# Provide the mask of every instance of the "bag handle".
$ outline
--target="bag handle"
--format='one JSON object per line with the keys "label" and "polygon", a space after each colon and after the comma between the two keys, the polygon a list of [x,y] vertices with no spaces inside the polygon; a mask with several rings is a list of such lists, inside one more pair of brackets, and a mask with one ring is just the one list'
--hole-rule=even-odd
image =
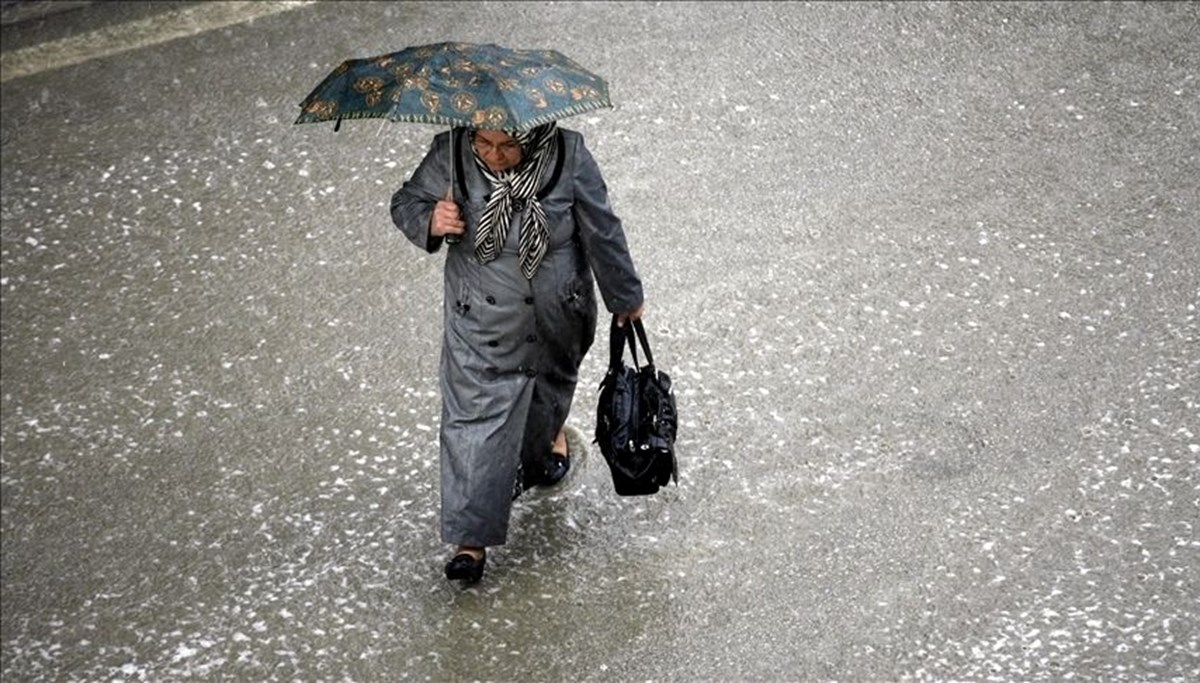
{"label": "bag handle", "polygon": [[641,367],[638,357],[637,348],[639,343],[645,355],[647,365],[653,367],[654,363],[647,336],[641,320],[635,320],[621,327],[617,324],[618,317],[613,314],[610,330],[610,370],[620,367],[625,345],[629,347],[636,369]]}
{"label": "bag handle", "polygon": [[625,347],[627,343],[633,355],[635,368],[637,364],[636,348],[629,326],[621,327],[617,325],[617,317],[614,313],[611,320],[610,329],[610,354],[609,371],[615,371],[621,367]]}
{"label": "bag handle", "polygon": [[[633,328],[635,331],[646,358],[646,362],[648,366],[653,367],[654,363],[647,336],[643,325],[640,319],[633,321]],[[631,346],[632,344],[632,333],[631,336]],[[636,352],[635,357],[636,360]]]}

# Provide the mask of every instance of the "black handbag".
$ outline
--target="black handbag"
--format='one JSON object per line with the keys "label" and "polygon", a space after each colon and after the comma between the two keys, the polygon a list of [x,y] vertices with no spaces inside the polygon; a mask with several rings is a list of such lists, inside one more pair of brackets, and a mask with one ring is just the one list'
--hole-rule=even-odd
{"label": "black handbag", "polygon": [[[651,495],[672,480],[677,483],[677,465],[674,446],[677,432],[677,414],[671,379],[668,374],[656,369],[644,328],[640,320],[619,328],[614,315],[610,331],[610,364],[601,384],[596,424],[596,440],[611,472],[616,493],[622,496]],[[646,365],[638,367],[637,347],[634,340],[635,331],[645,355]],[[626,343],[632,354],[634,366],[625,366],[623,359]]]}

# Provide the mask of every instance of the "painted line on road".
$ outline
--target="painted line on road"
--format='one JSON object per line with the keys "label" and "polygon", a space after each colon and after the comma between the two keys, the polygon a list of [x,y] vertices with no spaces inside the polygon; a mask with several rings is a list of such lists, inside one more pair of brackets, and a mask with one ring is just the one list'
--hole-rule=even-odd
{"label": "painted line on road", "polygon": [[126,52],[284,12],[314,4],[317,0],[221,0],[206,2],[162,15],[97,30],[76,36],[0,54],[0,82]]}

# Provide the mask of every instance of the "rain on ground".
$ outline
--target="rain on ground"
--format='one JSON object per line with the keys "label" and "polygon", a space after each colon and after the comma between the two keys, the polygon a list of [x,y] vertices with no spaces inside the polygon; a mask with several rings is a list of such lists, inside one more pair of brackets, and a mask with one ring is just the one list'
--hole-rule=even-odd
{"label": "rain on ground", "polygon": [[[2,533],[0,673],[6,681],[269,680],[807,681],[812,680],[1194,680],[1200,677],[1200,593],[1197,589],[1200,431],[1199,261],[1200,7],[1193,3],[337,3],[314,3],[31,73],[3,81],[0,258],[0,529]],[[608,78],[615,108],[572,120],[600,162],[648,290],[648,327],[658,361],[675,379],[681,419],[679,485],[651,498],[618,499],[594,450],[565,491],[519,502],[510,544],[493,550],[484,582],[466,591],[440,577],[446,549],[437,538],[439,256],[417,253],[389,223],[387,200],[424,153],[437,128],[350,121],[340,129],[293,125],[299,99],[339,60],[444,40],[552,46]],[[152,18],[169,24],[198,3],[74,3],[71,9],[3,25],[4,52],[69,45]],[[571,425],[577,451],[588,449],[604,348],[585,362]]]}

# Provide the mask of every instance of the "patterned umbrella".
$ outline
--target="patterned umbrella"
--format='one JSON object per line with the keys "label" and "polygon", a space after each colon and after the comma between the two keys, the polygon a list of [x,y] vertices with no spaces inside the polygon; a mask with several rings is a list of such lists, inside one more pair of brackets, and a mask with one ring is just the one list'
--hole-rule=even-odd
{"label": "patterned umbrella", "polygon": [[407,48],[398,52],[342,62],[301,104],[302,112],[296,123],[336,121],[335,131],[343,118],[386,118],[392,120],[521,132],[554,120],[611,105],[605,81],[554,50],[515,50],[492,44],[440,43]]}

